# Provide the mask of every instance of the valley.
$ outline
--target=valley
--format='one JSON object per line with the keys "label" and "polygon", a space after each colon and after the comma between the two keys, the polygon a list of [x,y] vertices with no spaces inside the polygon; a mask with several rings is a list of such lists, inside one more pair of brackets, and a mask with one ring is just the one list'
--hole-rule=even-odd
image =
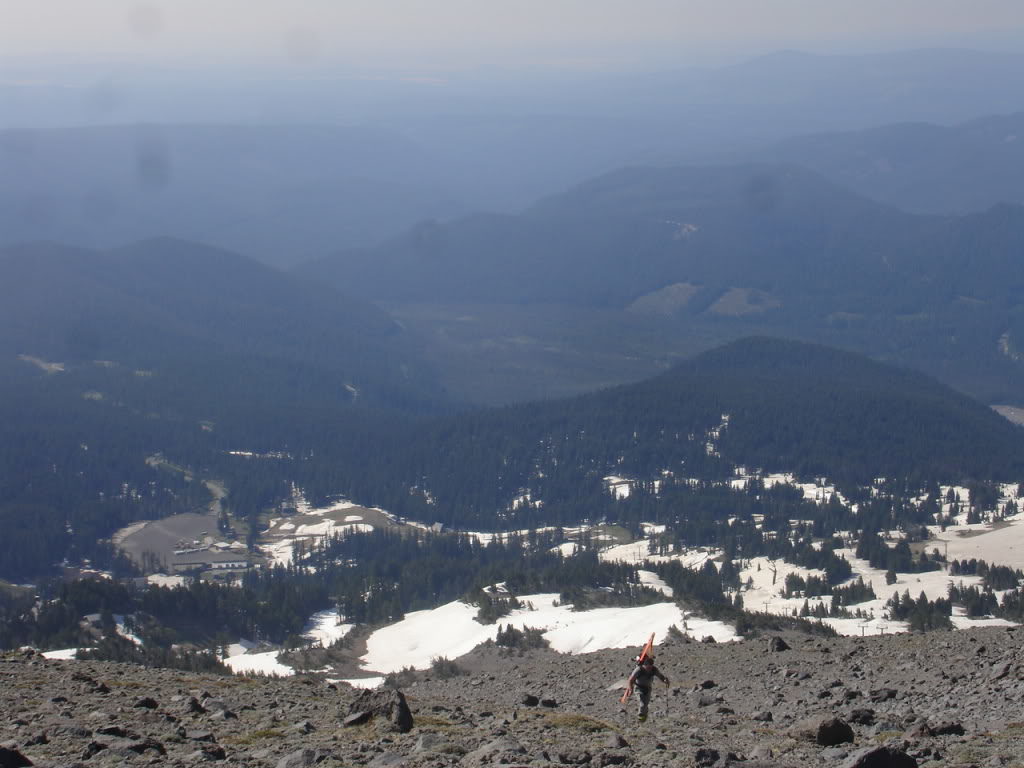
{"label": "valley", "polygon": [[[1024,747],[1024,417],[1024,101],[1024,18],[978,6],[866,14],[864,4],[790,16],[783,6],[729,9],[719,22],[758,26],[729,53],[692,4],[629,5],[613,0],[547,8],[414,7],[264,6],[204,23],[188,52],[178,46],[196,10],[157,0],[81,21],[126,26],[133,36],[113,58],[11,55],[31,29],[8,39],[0,66],[0,705],[0,767],[212,763],[249,768],[566,766],[672,768],[1020,766]],[[621,696],[647,637],[661,673],[649,713]],[[258,56],[235,60],[248,35],[262,27]],[[0,39],[30,18],[12,9]],[[238,39],[201,52],[225,28]],[[472,52],[450,36],[474,28]],[[569,26],[591,45],[566,45]],[[61,21],[81,10],[59,0]],[[627,32],[646,18],[647,37]]]}
{"label": "valley", "polygon": [[[196,511],[129,524],[110,538],[131,561],[107,583],[75,588],[65,596],[82,616],[107,609],[132,618],[141,647],[80,626],[72,614],[18,621],[7,632],[51,647],[70,639],[108,654],[149,654],[185,640],[198,650],[238,646],[284,672],[294,651],[310,653],[311,619],[360,630],[351,637],[363,654],[354,657],[346,636],[331,635],[321,671],[348,680],[375,679],[392,670],[374,668],[372,648],[379,633],[397,632],[412,615],[431,625],[454,621],[430,611],[454,611],[479,630],[461,630],[426,656],[392,651],[395,668],[430,666],[431,658],[460,654],[498,632],[503,616],[520,629],[540,631],[541,641],[579,650],[628,638],[559,642],[559,632],[599,636],[585,624],[605,610],[629,625],[652,606],[663,605],[676,617],[661,628],[734,639],[757,633],[759,625],[861,635],[1015,622],[1022,617],[1019,480],[1024,464],[1024,435],[995,412],[921,376],[828,348],[754,337],[699,355],[648,381],[559,401],[493,409],[406,423],[394,433],[369,433],[333,468],[338,444],[314,462],[310,449],[232,450],[206,460],[225,474],[198,476],[176,459],[147,455],[144,465],[157,473],[147,492],[122,491],[119,503],[145,505],[170,480]],[[248,506],[237,491],[262,481],[287,490],[271,505]],[[555,613],[515,612],[530,602],[562,605]],[[133,572],[148,577],[144,593],[125,589]],[[221,654],[232,667],[250,661]],[[203,439],[220,442],[216,429]],[[337,493],[347,483],[354,495]]]}

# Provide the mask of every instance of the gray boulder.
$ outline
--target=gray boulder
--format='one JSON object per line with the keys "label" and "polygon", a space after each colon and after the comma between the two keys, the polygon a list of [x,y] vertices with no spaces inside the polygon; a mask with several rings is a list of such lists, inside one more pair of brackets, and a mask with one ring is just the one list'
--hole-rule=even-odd
{"label": "gray boulder", "polygon": [[31,761],[16,749],[4,747],[0,747],[0,768],[20,768],[33,765]]}
{"label": "gray boulder", "polygon": [[387,723],[392,729],[405,734],[413,728],[413,717],[403,693],[396,690],[364,690],[357,697],[354,702],[350,705],[347,716],[344,720],[345,725],[353,725],[365,722],[371,718],[379,718]]}
{"label": "gray boulder", "polygon": [[882,746],[863,749],[851,755],[847,762],[842,764],[842,768],[917,768],[917,761],[901,749],[891,746]]}
{"label": "gray boulder", "polygon": [[830,718],[820,722],[817,728],[816,739],[816,743],[822,746],[834,746],[844,743],[852,743],[854,740],[854,734],[850,725],[844,721],[838,718]]}

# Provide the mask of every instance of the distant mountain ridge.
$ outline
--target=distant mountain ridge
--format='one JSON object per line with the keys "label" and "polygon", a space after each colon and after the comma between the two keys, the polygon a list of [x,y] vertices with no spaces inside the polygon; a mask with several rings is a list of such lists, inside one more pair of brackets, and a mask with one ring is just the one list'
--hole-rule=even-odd
{"label": "distant mountain ridge", "polygon": [[951,126],[923,123],[907,123],[883,126],[857,131],[807,135],[790,138],[754,154],[760,160],[795,163],[804,166],[862,195],[910,212],[949,214],[980,212],[1000,203],[1024,204],[1024,111],[990,116]]}
{"label": "distant mountain ridge", "polygon": [[408,413],[447,407],[447,400],[414,341],[382,309],[324,286],[306,283],[243,256],[194,243],[164,238],[102,253],[41,243],[0,251],[0,369],[10,373],[3,389],[26,405],[7,422],[12,429],[35,409],[64,409],[89,422],[116,408],[126,418],[135,413],[141,433],[153,428],[163,435],[153,445],[179,442],[173,430],[218,425],[226,434],[209,442],[250,440],[281,446],[292,429],[307,429],[321,411],[335,413],[381,410]]}
{"label": "distant mountain ridge", "polygon": [[1024,237],[1024,207],[1005,205],[964,217],[912,215],[853,194],[805,169],[790,165],[753,164],[721,167],[630,168],[610,173],[543,201],[519,216],[476,215],[444,224],[423,224],[378,249],[345,253],[302,266],[298,271],[309,277],[355,288],[370,298],[404,304],[479,304],[556,305],[664,313],[680,324],[679,333],[707,332],[726,338],[751,333],[775,333],[859,350],[876,357],[919,367],[985,399],[1024,399],[1024,374],[1014,357],[1024,338],[1020,324],[1024,278],[1017,254]]}
{"label": "distant mountain ridge", "polygon": [[43,67],[49,81],[57,64],[35,62],[13,75],[0,65],[0,205],[0,246],[44,238],[98,248],[161,235],[200,240],[288,266],[340,249],[373,245],[425,219],[448,219],[471,210],[515,211],[583,179],[631,164],[708,163],[710,158],[748,156],[760,146],[798,134],[856,130],[909,121],[947,124],[1024,109],[1018,90],[1024,71],[1024,55],[957,50],[922,50],[849,56],[780,52],[723,67],[620,74],[461,78],[446,72],[439,83],[397,78],[361,79],[328,70],[322,78],[234,82],[220,76],[198,84],[177,73],[121,74],[107,84],[132,96],[98,111],[84,109],[96,99],[95,81],[76,69],[67,87],[28,84],[24,72]]}
{"label": "distant mountain ridge", "polygon": [[[232,355],[240,351],[319,364],[356,375],[378,369],[390,342],[401,343],[399,326],[379,308],[319,285],[306,284],[246,257],[200,244],[167,238],[149,241],[102,253],[41,243],[0,251],[3,328],[0,343],[11,353],[30,352],[76,362],[126,357],[129,362],[159,364],[180,345],[198,351],[216,342]],[[163,345],[145,336],[142,328],[163,338]],[[371,354],[372,344],[386,342]]]}
{"label": "distant mountain ridge", "polygon": [[466,211],[439,177],[429,151],[403,135],[380,126],[147,124],[95,126],[44,130],[0,129],[0,247],[46,238],[92,248],[112,248],[126,242],[165,236],[208,242],[278,265],[289,265],[335,249],[342,243],[360,245],[374,242],[425,217],[445,217]]}
{"label": "distant mountain ridge", "polygon": [[[863,262],[869,255],[850,248],[838,253],[821,249],[838,232],[870,237],[870,224],[890,214],[881,206],[853,195],[796,166],[751,165],[731,167],[630,168],[612,172],[542,201],[518,216],[477,214],[444,225],[423,223],[389,244],[367,251],[342,254],[300,266],[298,273],[356,285],[369,296],[389,300],[418,301],[504,301],[527,304],[551,301],[579,304],[623,306],[649,291],[680,281],[715,283],[712,290],[724,289],[739,270],[754,270],[743,277],[746,282],[768,285],[776,274],[788,280],[810,261],[825,258]],[[791,264],[775,260],[783,249]]]}

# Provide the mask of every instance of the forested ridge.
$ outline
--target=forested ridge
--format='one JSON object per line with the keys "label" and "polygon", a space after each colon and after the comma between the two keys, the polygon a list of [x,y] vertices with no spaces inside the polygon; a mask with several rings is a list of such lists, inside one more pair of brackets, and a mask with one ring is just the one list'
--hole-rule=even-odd
{"label": "forested ridge", "polygon": [[[1012,482],[1024,476],[1023,432],[989,409],[917,373],[895,369],[854,354],[795,342],[752,337],[700,355],[649,381],[564,400],[473,411],[424,421],[390,411],[300,403],[293,399],[256,408],[228,403],[211,425],[140,408],[129,401],[81,399],[81,380],[34,371],[26,363],[15,371],[25,390],[11,401],[1,456],[6,463],[0,508],[14,535],[6,539],[8,575],[40,573],[67,556],[102,557],[105,550],[95,542],[126,523],[203,506],[207,498],[199,483],[146,460],[156,454],[200,477],[215,477],[228,488],[228,512],[254,521],[299,485],[314,502],[339,495],[412,519],[462,528],[517,529],[590,520],[621,520],[627,524],[678,517],[680,504],[689,507],[679,526],[698,526],[704,517],[725,516],[735,499],[720,500],[711,484],[732,478],[737,466],[765,472],[793,472],[806,479],[829,478],[850,498],[859,498],[877,477],[919,488],[929,483]],[[608,475],[625,476],[638,486],[629,500],[616,499],[607,489]],[[228,452],[240,449],[280,452],[281,458],[258,464]],[[134,372],[96,366],[88,375],[135,381]]]}
{"label": "forested ridge", "polygon": [[[1015,480],[1024,475],[1024,432],[991,410],[917,373],[875,363],[858,355],[812,345],[754,337],[703,354],[652,380],[562,401],[508,407],[443,418],[415,429],[383,457],[375,457],[345,491],[355,498],[372,500],[399,514],[457,525],[501,525],[518,527],[545,522],[569,523],[584,516],[600,520],[615,504],[606,491],[604,477],[614,474],[661,485],[727,479],[737,466],[768,472],[793,472],[805,478],[827,477],[852,497],[878,477],[901,478],[919,486],[926,481]],[[543,501],[540,507],[515,500]]]}
{"label": "forested ridge", "polygon": [[[814,170],[842,185],[872,199],[894,205],[905,211],[958,214],[984,210],[1005,201],[1024,202],[1024,189],[1021,185],[1021,170],[1024,154],[1019,144],[1008,138],[1019,134],[1024,124],[1024,113],[1016,111],[988,116],[952,125],[914,122],[880,126],[856,131],[821,133],[791,138],[769,146],[755,153],[758,157],[776,162],[792,162]],[[937,179],[955,179],[957,183],[935,183]]]}
{"label": "forested ridge", "polygon": [[[1018,314],[1022,277],[1015,258],[1024,224],[1024,207],[1006,203],[962,216],[915,215],[868,200],[796,164],[752,163],[732,166],[629,167],[613,171],[545,199],[517,216],[478,214],[444,224],[426,223],[375,249],[355,254],[347,253],[303,265],[296,271],[379,300],[440,303],[477,302],[627,307],[640,298],[673,285],[689,284],[696,293],[673,311],[691,317],[707,314],[725,319],[732,314],[766,329],[802,327],[820,333],[880,321],[896,331],[907,316],[923,313],[940,325],[966,303],[973,306],[974,324]],[[710,310],[732,288],[746,292],[749,307],[735,311],[725,306]]]}
{"label": "forested ridge", "polygon": [[[660,482],[663,493],[648,493],[645,510],[656,516],[677,483],[726,479],[737,466],[831,479],[849,495],[876,477],[900,477],[912,483],[1017,480],[1021,466],[1018,432],[982,406],[913,373],[886,369],[850,354],[766,339],[744,341],[691,359],[655,379],[565,400],[461,412],[434,375],[439,359],[425,354],[421,336],[367,302],[224,251],[166,238],[106,253],[42,244],[6,249],[0,258],[0,517],[11,534],[0,546],[6,576],[41,576],[63,559],[127,568],[101,540],[126,523],[199,508],[208,501],[199,481],[211,477],[225,484],[229,514],[256,521],[298,486],[315,502],[341,494],[409,518],[461,527],[505,528],[637,516],[609,495],[603,477],[620,474],[641,485]],[[903,215],[856,197],[795,168],[746,166],[722,169],[627,169],[593,180],[503,222],[527,239],[506,242],[513,249],[531,244],[530,226],[538,227],[548,245],[503,264],[540,291],[577,287],[575,300],[614,308],[669,280],[694,280],[699,294],[681,311],[697,319],[734,286],[730,270],[739,264],[767,311],[713,322],[751,324],[761,316],[773,332],[782,333],[812,305],[772,307],[771,296],[798,295],[825,313],[837,341],[854,348],[863,332],[889,346],[881,354],[916,364],[922,327],[956,345],[940,353],[942,370],[988,381],[996,391],[1016,375],[1016,250],[1022,219],[1011,205],[966,218],[914,218],[908,230]],[[481,216],[463,225],[426,226],[409,235],[410,259],[427,252],[434,277],[456,266],[466,240],[488,237],[493,221]],[[835,289],[871,288],[847,303],[814,286],[819,277]],[[625,253],[648,266],[608,283]],[[256,466],[231,451],[273,452],[283,458]],[[901,245],[899,256],[875,274],[893,242]],[[571,233],[584,231],[587,247],[573,250]],[[586,270],[564,254],[588,253]],[[825,255],[812,245],[823,238],[834,244]],[[698,221],[676,216],[682,210],[708,215]],[[552,247],[564,255],[561,263],[547,258]]]}
{"label": "forested ridge", "polygon": [[[392,414],[384,421],[365,411],[291,433],[284,452],[258,462],[225,452],[223,429],[186,431],[201,448],[202,465],[186,465],[173,428],[157,418],[158,429],[143,432],[127,407],[84,447],[73,439],[92,422],[66,422],[50,447],[73,446],[69,454],[51,454],[77,470],[67,474],[39,461],[16,491],[36,503],[9,502],[3,507],[11,522],[3,561],[38,579],[39,600],[16,590],[0,590],[4,645],[90,645],[107,657],[198,668],[214,662],[168,650],[183,642],[207,649],[242,635],[292,647],[304,644],[299,634],[311,614],[331,607],[352,622],[373,626],[397,620],[407,612],[461,598],[477,603],[482,621],[494,621],[515,605],[515,595],[555,592],[579,608],[639,604],[666,598],[642,586],[635,566],[602,562],[586,525],[570,536],[563,526],[616,522],[633,538],[645,537],[651,523],[665,528],[649,538],[648,553],[667,555],[706,546],[720,562],[692,571],[672,562],[652,566],[688,608],[733,622],[742,633],[781,619],[743,612],[741,564],[760,557],[792,563],[822,575],[788,580],[778,588],[826,601],[787,620],[856,615],[858,602],[885,595],[882,585],[853,581],[850,562],[836,550],[847,548],[889,573],[921,572],[947,565],[937,552],[884,543],[882,534],[899,528],[914,542],[949,502],[938,483],[966,485],[970,498],[953,498],[973,515],[994,508],[998,483],[1021,480],[1023,433],[991,410],[916,373],[894,369],[848,352],[776,339],[750,338],[701,355],[654,379],[568,400],[476,411],[423,421]],[[297,484],[315,503],[340,493],[412,520],[464,529],[519,530],[486,544],[459,532],[428,533],[408,525],[332,537],[313,545],[297,545],[291,566],[248,570],[233,587],[199,581],[173,589],[97,581],[63,584],[46,578],[54,559],[88,557],[124,576],[136,570],[98,537],[134,519],[163,516],[208,501],[196,477],[216,477],[228,487],[227,514],[248,519],[253,530]],[[953,602],[1011,617],[1020,613],[1019,574],[971,563],[955,565],[958,572],[991,574],[990,586],[936,601],[901,596],[889,605],[890,614],[923,629],[944,627]],[[129,615],[148,652],[117,639],[108,619],[105,641],[79,619],[89,613]],[[830,497],[812,501],[791,484],[766,485],[764,473],[794,471],[805,479],[826,478],[837,486]],[[624,497],[610,491],[607,477],[627,477],[631,491]],[[157,450],[178,469],[131,459]],[[135,467],[139,474],[122,481],[111,458]],[[484,589],[500,582],[510,591],[508,599]],[[567,558],[556,547],[571,541],[578,552]],[[741,466],[747,474],[741,487],[731,484]],[[1010,591],[996,603],[991,592],[997,586]],[[121,428],[137,438],[117,440]],[[341,441],[335,427],[350,426]],[[7,462],[26,458],[8,451]]]}
{"label": "forested ridge", "polygon": [[[0,521],[9,534],[0,540],[0,575],[30,579],[47,573],[63,560],[124,569],[103,539],[127,523],[201,508],[209,501],[200,481],[211,473],[231,479],[234,509],[248,514],[273,504],[283,494],[288,472],[275,475],[268,488],[231,473],[230,450],[285,451],[303,459],[341,434],[353,436],[414,413],[430,413],[449,406],[409,341],[382,309],[326,288],[307,284],[239,255],[165,238],[112,252],[97,252],[42,243],[3,250],[0,255]],[[151,461],[157,455],[183,470],[177,473]]]}

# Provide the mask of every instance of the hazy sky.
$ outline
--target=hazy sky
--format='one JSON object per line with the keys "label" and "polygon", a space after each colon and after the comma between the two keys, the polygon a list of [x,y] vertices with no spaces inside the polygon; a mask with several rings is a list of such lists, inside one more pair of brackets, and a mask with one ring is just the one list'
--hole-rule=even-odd
{"label": "hazy sky", "polygon": [[1024,37],[1024,0],[105,0],[0,0],[0,51],[7,55],[68,53],[127,56],[156,61],[236,61],[256,59],[288,65],[340,64],[359,68],[408,67],[469,69],[489,66],[594,68],[682,63],[703,56],[757,54],[784,47],[821,51],[850,51],[950,45],[1020,48]]}

